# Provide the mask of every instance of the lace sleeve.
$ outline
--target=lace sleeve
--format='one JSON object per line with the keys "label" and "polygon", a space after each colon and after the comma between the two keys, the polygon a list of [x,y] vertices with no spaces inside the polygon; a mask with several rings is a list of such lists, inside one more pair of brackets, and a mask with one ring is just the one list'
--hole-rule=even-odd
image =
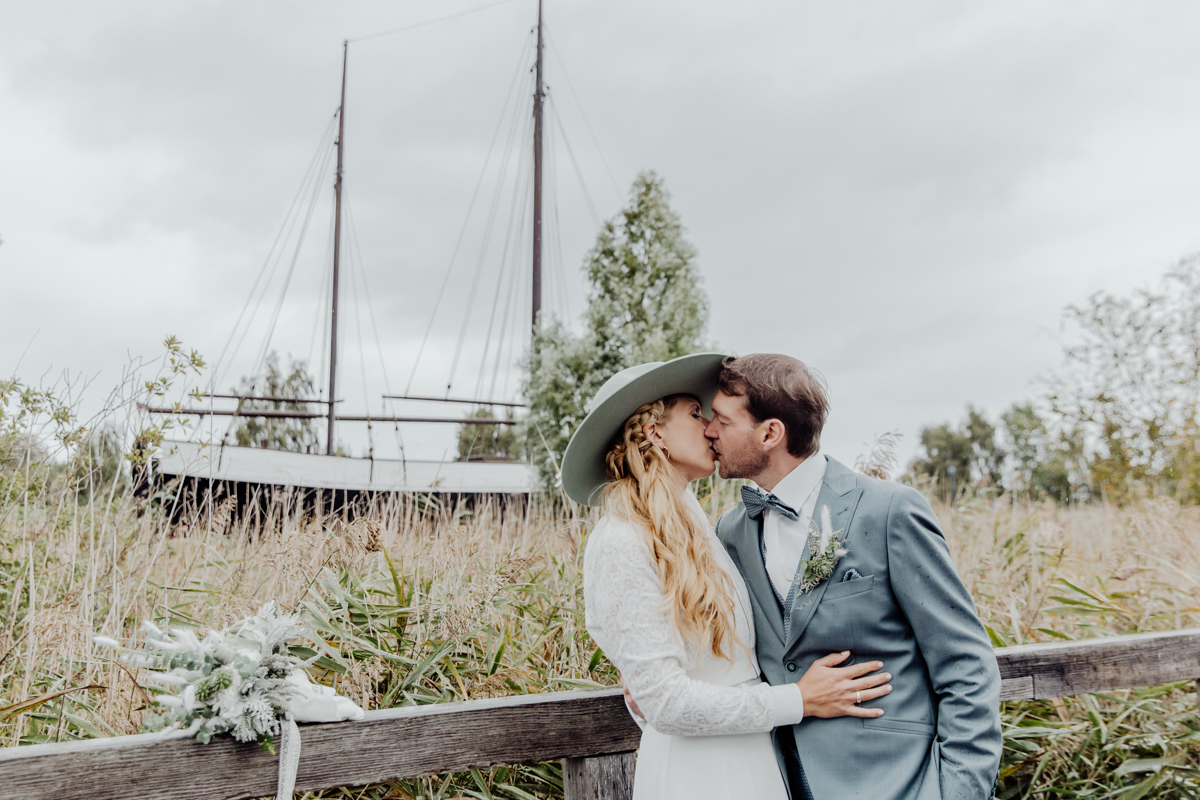
{"label": "lace sleeve", "polygon": [[666,609],[661,584],[639,531],[622,521],[607,518],[589,536],[584,562],[585,621],[589,633],[618,670],[649,724],[660,733],[689,736],[763,732],[779,725],[798,723],[803,715],[800,693],[794,683],[775,687],[768,684],[723,686],[690,678],[686,673],[688,654],[681,636],[676,633]]}

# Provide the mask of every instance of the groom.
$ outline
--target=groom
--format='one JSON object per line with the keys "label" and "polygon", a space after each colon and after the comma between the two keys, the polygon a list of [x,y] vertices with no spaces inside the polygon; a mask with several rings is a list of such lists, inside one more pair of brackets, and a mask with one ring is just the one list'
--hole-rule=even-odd
{"label": "groom", "polygon": [[[989,639],[953,563],[936,518],[922,496],[912,488],[859,475],[820,452],[820,436],[829,406],[823,386],[800,361],[784,355],[756,354],[724,360],[706,434],[719,460],[721,478],[749,478],[759,486],[743,489],[743,502],[720,518],[716,531],[745,579],[753,604],[760,668],[771,685],[798,681],[815,661],[836,652],[850,651],[841,667],[877,660],[891,677],[892,692],[861,706],[884,710],[882,717],[840,716],[825,718],[818,690],[807,689],[805,721],[775,731],[776,748],[794,800],[983,800],[991,796],[1001,756],[999,705],[1000,675]],[[814,535],[815,554],[809,546],[810,533],[825,520],[827,547]],[[840,670],[823,673],[832,681]]]}

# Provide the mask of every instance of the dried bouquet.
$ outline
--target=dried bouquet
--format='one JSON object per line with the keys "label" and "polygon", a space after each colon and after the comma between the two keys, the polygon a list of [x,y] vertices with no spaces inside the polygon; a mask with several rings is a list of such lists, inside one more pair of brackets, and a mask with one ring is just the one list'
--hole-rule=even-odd
{"label": "dried bouquet", "polygon": [[187,628],[173,628],[166,632],[149,622],[144,623],[146,648],[128,649],[109,637],[93,636],[95,643],[117,649],[129,665],[150,670],[150,680],[164,691],[155,698],[163,711],[145,717],[143,727],[148,730],[180,730],[206,743],[214,736],[227,733],[240,742],[255,741],[274,754],[274,741],[290,721],[332,721],[363,718],[363,710],[326,687],[311,684],[303,667],[309,663],[289,653],[289,643],[312,637],[297,615],[281,614],[274,602],[268,602],[256,614],[219,631],[210,631],[202,638]]}

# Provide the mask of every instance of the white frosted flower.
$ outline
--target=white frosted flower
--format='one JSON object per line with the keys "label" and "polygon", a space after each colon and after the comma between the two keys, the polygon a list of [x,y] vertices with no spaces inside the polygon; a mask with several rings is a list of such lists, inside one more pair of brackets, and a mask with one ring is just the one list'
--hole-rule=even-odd
{"label": "white frosted flower", "polygon": [[184,650],[197,651],[204,651],[204,647],[199,639],[191,629],[177,628],[170,629],[178,645]]}
{"label": "white frosted flower", "polygon": [[828,506],[823,506],[821,510],[820,551],[824,551],[832,539],[834,534],[831,519],[830,511]]}
{"label": "white frosted flower", "polygon": [[[95,636],[95,645],[118,648],[125,663],[148,669],[147,682],[161,689],[178,689],[178,693],[164,693],[155,699],[166,711],[148,717],[149,725],[160,724],[182,729],[206,742],[217,734],[229,734],[241,742],[266,741],[281,734],[280,719],[287,715],[297,689],[297,681],[307,684],[302,661],[289,653],[289,642],[309,634],[297,615],[282,615],[274,603],[267,603],[252,617],[237,622],[222,631],[210,631],[202,637],[194,630],[176,627],[167,632],[148,621],[142,626],[146,637],[137,649],[125,649],[115,638]],[[317,715],[322,719],[360,718],[362,711],[324,687],[310,686],[310,695],[328,705],[339,700],[349,704],[357,716],[334,707],[333,712]]]}
{"label": "white frosted flower", "polygon": [[182,645],[168,640],[163,639],[147,638],[147,644],[158,649],[176,652],[181,652],[186,649]]}
{"label": "white frosted flower", "polygon": [[146,682],[163,686],[185,686],[191,683],[191,679],[186,676],[175,674],[174,672],[168,673],[156,672],[158,673],[152,673],[145,678]]}
{"label": "white frosted flower", "polygon": [[217,694],[216,698],[212,701],[211,706],[221,717],[232,721],[241,717],[245,709],[245,705],[241,696],[242,679],[235,672],[232,684]]}
{"label": "white frosted flower", "polygon": [[255,687],[245,698],[244,714],[257,721],[267,716],[274,717],[274,710],[263,692]]}

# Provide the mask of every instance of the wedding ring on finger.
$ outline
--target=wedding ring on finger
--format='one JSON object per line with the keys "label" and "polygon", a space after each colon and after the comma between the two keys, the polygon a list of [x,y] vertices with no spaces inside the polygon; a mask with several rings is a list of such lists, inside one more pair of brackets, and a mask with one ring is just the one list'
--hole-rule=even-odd
{"label": "wedding ring on finger", "polygon": [[856,699],[855,702],[856,705],[861,704],[862,700],[861,695],[861,691],[856,691],[855,694]]}

